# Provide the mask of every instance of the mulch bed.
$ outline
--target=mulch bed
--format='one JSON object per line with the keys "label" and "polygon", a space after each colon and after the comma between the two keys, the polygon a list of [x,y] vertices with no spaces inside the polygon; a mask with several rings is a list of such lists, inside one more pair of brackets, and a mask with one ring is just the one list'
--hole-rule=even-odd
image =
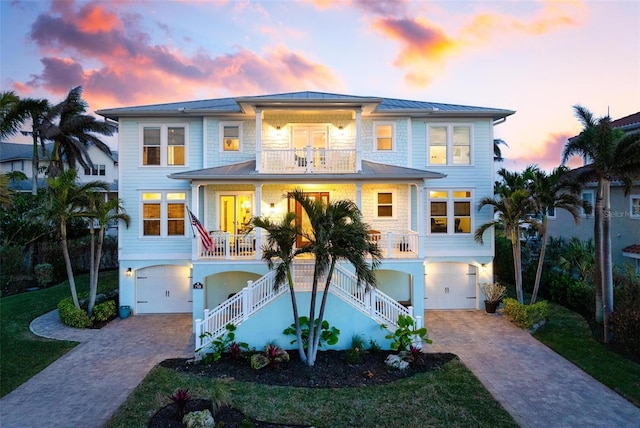
{"label": "mulch bed", "polygon": [[[185,359],[169,359],[161,362],[160,366],[182,372],[217,379],[226,379],[280,386],[318,388],[327,388],[362,387],[387,383],[412,376],[417,373],[439,370],[448,362],[456,358],[456,355],[449,353],[426,353],[421,364],[410,367],[405,370],[396,370],[388,368],[384,361],[389,354],[396,354],[390,351],[366,352],[361,354],[361,361],[356,363],[347,363],[347,351],[319,351],[314,367],[309,367],[300,360],[297,350],[289,351],[291,361],[277,366],[269,366],[261,370],[254,370],[250,368],[248,355],[240,360],[234,359],[228,354],[224,354],[218,361],[211,363],[200,363]],[[224,427],[252,426],[245,423],[249,420],[256,428],[292,428],[292,425],[281,425],[247,418],[240,410],[224,406],[213,415],[216,423],[224,422]],[[148,426],[153,428],[168,427],[182,427],[176,416],[175,420],[179,425],[163,425],[157,420]]]}

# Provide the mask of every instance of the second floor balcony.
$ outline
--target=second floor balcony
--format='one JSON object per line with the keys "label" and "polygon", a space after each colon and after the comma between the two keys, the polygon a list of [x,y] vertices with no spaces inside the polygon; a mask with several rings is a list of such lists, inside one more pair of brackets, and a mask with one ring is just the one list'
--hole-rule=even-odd
{"label": "second floor balcony", "polygon": [[261,168],[261,172],[266,173],[284,174],[317,173],[352,173],[356,172],[356,150],[350,149],[331,149],[306,147],[308,148],[297,149],[262,150],[260,161]]}

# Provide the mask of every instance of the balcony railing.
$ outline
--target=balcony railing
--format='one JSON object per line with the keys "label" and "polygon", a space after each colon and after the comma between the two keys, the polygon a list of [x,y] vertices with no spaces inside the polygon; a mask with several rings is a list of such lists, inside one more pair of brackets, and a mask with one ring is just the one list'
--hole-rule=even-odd
{"label": "balcony railing", "polygon": [[356,154],[355,150],[347,149],[320,149],[308,147],[304,149],[270,150],[263,150],[261,157],[261,171],[264,173],[289,173],[293,174],[298,173],[352,173],[356,171]]}
{"label": "balcony railing", "polygon": [[[211,232],[210,235],[213,241],[213,248],[209,251],[203,250],[200,240],[197,240],[197,252],[199,260],[223,261],[228,260],[251,260],[260,259],[262,253],[255,233],[245,234],[232,234],[224,232]],[[377,242],[382,254],[382,258],[393,259],[399,259],[418,258],[421,239],[417,232],[411,231],[388,231],[382,232],[374,230],[369,230],[369,238]],[[262,235],[262,243],[266,243],[266,237]]]}

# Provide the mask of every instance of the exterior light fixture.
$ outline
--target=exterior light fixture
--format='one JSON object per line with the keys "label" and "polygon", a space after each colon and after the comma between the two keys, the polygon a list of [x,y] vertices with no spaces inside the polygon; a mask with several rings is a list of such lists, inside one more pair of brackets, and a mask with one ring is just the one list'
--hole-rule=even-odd
{"label": "exterior light fixture", "polygon": [[126,272],[126,276],[129,277],[133,276],[132,275],[132,268],[129,267]]}

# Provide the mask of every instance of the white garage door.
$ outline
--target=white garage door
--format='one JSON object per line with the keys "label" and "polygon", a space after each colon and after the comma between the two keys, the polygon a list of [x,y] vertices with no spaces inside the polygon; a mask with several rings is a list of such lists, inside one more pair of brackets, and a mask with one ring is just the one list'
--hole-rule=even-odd
{"label": "white garage door", "polygon": [[190,267],[164,265],[141,269],[137,273],[136,279],[137,289],[137,304],[136,311],[139,313],[187,313],[192,312],[192,298],[190,286]]}
{"label": "white garage door", "polygon": [[435,263],[426,265],[425,290],[425,309],[471,309],[476,307],[476,267],[465,263]]}

